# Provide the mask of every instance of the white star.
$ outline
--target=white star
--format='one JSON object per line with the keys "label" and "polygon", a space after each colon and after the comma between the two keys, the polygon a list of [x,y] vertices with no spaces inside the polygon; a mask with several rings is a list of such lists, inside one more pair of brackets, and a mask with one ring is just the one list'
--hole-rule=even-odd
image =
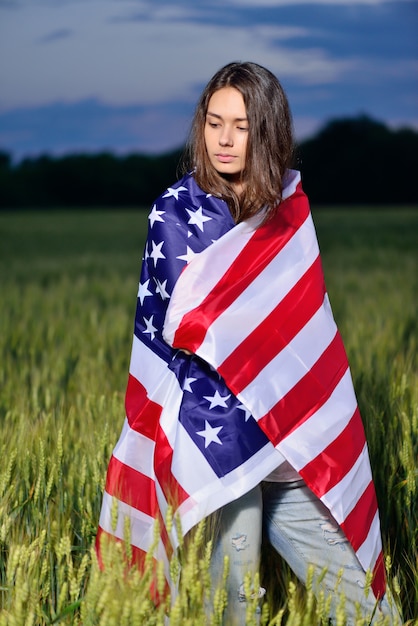
{"label": "white star", "polygon": [[203,223],[211,220],[212,218],[203,215],[202,211],[203,211],[202,205],[198,210],[194,211],[187,209],[186,210],[188,213],[190,217],[188,224],[191,225],[195,224],[203,233]]}
{"label": "white star", "polygon": [[161,216],[166,212],[157,210],[157,208],[155,204],[154,204],[151,212],[150,213],[148,218],[150,222],[151,227],[154,227],[153,226],[156,221],[163,222],[164,222],[164,220]]}
{"label": "white star", "polygon": [[143,284],[139,283],[139,285],[137,297],[140,298],[141,304],[142,306],[144,301],[145,297],[153,295],[152,294],[152,292],[148,290],[148,286],[150,281],[149,279],[144,283]]}
{"label": "white star", "polygon": [[211,403],[209,408],[210,410],[217,406],[227,408],[227,404],[226,401],[230,398],[230,394],[224,397],[221,397],[218,391],[219,390],[216,390],[214,396],[204,396],[204,399]]}
{"label": "white star", "polygon": [[248,419],[251,417],[251,412],[242,404],[241,404],[237,406],[237,408],[243,411],[244,411],[245,415],[245,420],[247,423]]}
{"label": "white star", "polygon": [[145,321],[146,329],[141,332],[145,333],[149,333],[150,335],[151,340],[154,340],[155,336],[155,331],[157,331],[157,328],[153,326],[153,319],[154,315],[153,315],[148,319],[144,318],[143,316],[144,323]]}
{"label": "white star", "polygon": [[163,197],[164,198],[170,197],[173,196],[178,200],[178,198],[179,192],[183,191],[187,191],[187,188],[182,186],[175,188],[168,187],[167,192]]}
{"label": "white star", "polygon": [[191,259],[195,256],[196,253],[188,246],[186,246],[186,254],[175,257],[178,259],[183,260],[187,263],[189,263]]}
{"label": "white star", "polygon": [[166,257],[162,254],[161,249],[164,243],[164,241],[163,241],[158,244],[157,244],[153,241],[151,242],[152,246],[152,251],[149,255],[154,261],[154,267],[156,267],[158,259],[165,259]]}
{"label": "white star", "polygon": [[167,283],[167,279],[162,282],[162,283],[157,279],[155,279],[156,285],[156,292],[159,293],[163,301],[170,298],[170,294],[168,293],[166,289]]}
{"label": "white star", "polygon": [[193,393],[193,391],[191,388],[191,384],[197,380],[197,378],[195,378],[189,377],[191,378],[186,378],[183,389],[183,391],[187,391],[191,393]]}
{"label": "white star", "polygon": [[205,420],[205,430],[195,433],[205,438],[205,449],[213,442],[222,445],[222,443],[219,438],[218,434],[223,427],[223,426],[216,427],[214,428],[209,424],[207,420]]}

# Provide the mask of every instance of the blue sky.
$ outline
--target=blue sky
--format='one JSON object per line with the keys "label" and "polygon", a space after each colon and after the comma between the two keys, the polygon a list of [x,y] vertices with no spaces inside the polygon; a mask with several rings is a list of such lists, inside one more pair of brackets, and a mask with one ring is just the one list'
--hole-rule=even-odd
{"label": "blue sky", "polygon": [[296,135],[300,140],[313,134],[330,119],[366,114],[395,128],[406,126],[418,129],[418,0],[350,0],[180,0],[175,2],[168,0],[0,0],[0,150],[10,151],[15,159],[40,153],[61,154],[70,152],[110,150],[120,154],[132,152],[159,153],[181,146],[186,138],[192,113],[200,91],[218,68],[233,60],[251,60],[265,65],[278,76],[286,90],[292,107]]}

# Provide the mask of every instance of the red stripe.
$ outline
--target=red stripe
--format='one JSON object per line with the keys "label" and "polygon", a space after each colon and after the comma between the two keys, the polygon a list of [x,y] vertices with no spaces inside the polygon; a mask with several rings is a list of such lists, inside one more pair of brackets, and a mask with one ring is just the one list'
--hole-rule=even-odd
{"label": "red stripe", "polygon": [[96,537],[95,546],[97,556],[100,569],[104,571],[104,553],[106,549],[106,545],[110,543],[119,543],[122,547],[122,553],[121,557],[126,564],[128,568],[135,567],[145,574],[149,574],[149,580],[150,596],[153,602],[157,605],[166,597],[169,592],[169,585],[165,582],[162,595],[158,593],[158,577],[157,573],[158,563],[156,559],[150,560],[145,551],[133,545],[129,545],[129,555],[125,541],[110,534],[99,526]]}
{"label": "red stripe", "polygon": [[159,508],[157,518],[159,525],[159,529],[160,533],[159,536],[164,546],[166,553],[168,559],[170,559],[174,551],[173,547],[170,540],[167,530],[166,525],[167,520],[163,516],[161,511]]}
{"label": "red stripe", "polygon": [[154,518],[158,510],[158,506],[155,489],[155,484],[152,479],[118,460],[116,457],[112,456],[110,460],[108,469],[105,490],[112,496],[140,511]]}
{"label": "red stripe", "polygon": [[332,341],[309,371],[294,386],[265,416],[257,422],[275,446],[282,440],[282,439],[303,423],[327,401],[349,366],[339,331],[337,331]]}
{"label": "red stripe", "polygon": [[[196,351],[203,341],[208,327],[231,305],[248,286],[257,277],[288,242],[307,218],[309,214],[309,203],[299,184],[296,192],[289,198],[282,203],[275,217],[264,225],[256,230],[250,240],[228,268],[223,276],[199,306],[185,314],[175,334],[173,348],[187,348],[192,351]],[[274,229],[274,237],[270,236]]]}
{"label": "red stripe", "polygon": [[[104,547],[109,543],[118,543],[123,546],[127,545],[124,540],[114,536],[103,529],[99,526],[95,542],[95,547],[98,558],[100,568],[104,570],[104,562],[103,557]],[[145,551],[135,546],[131,545],[130,547],[131,553],[131,557],[128,559],[125,546],[123,550],[123,558],[129,566],[136,566],[142,570],[144,565],[147,554]]]}
{"label": "red stripe", "polygon": [[359,411],[357,407],[353,415],[347,425],[335,439],[319,454],[300,471],[300,473],[308,485],[315,485],[315,494],[321,497],[337,484],[350,470],[363,450],[365,443],[365,438],[363,426]]}
{"label": "red stripe", "polygon": [[376,562],[373,572],[374,577],[372,583],[372,589],[374,594],[376,598],[381,598],[385,594],[386,588],[386,576],[385,569],[384,565],[383,552],[381,552]]}
{"label": "red stripe", "polygon": [[180,504],[189,498],[189,494],[185,491],[172,473],[173,451],[162,428],[159,428],[155,449],[154,462],[155,475],[167,500],[173,507],[174,511],[180,506]]}
{"label": "red stripe", "polygon": [[325,291],[321,261],[319,255],[311,266],[267,317],[263,321],[225,360],[219,368],[219,372],[227,382],[229,388],[236,395],[250,383],[258,374],[295,336],[311,318],[323,303]]}
{"label": "red stripe", "polygon": [[160,417],[162,411],[162,407],[148,398],[146,389],[134,376],[130,374],[128,380],[125,401],[125,407],[126,413],[130,427],[137,432],[142,434],[155,441]]}
{"label": "red stripe", "polygon": [[95,540],[95,548],[98,560],[99,567],[102,571],[104,567],[102,553],[102,541],[104,541],[105,540],[101,538],[110,535],[107,533],[99,526],[97,532]]}
{"label": "red stripe", "polygon": [[377,504],[373,481],[371,481],[357,502],[354,508],[349,514],[341,525],[341,527],[356,552],[365,541],[369,532],[373,520],[377,511]]}

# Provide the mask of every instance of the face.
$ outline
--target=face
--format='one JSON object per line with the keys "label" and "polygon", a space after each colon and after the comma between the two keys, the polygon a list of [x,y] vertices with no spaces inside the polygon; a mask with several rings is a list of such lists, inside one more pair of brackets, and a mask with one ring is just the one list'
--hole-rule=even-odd
{"label": "face", "polygon": [[204,132],[205,144],[209,159],[216,171],[230,181],[238,194],[242,190],[241,173],[245,167],[246,151],[248,135],[248,121],[246,113],[246,109],[242,95],[238,90],[232,87],[224,87],[215,92],[209,100]]}

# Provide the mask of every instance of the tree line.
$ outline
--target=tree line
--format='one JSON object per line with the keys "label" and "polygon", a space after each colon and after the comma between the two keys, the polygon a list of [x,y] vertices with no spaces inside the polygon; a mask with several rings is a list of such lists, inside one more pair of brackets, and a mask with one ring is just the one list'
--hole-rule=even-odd
{"label": "tree line", "polygon": [[[384,124],[365,116],[331,120],[312,138],[299,144],[295,152],[295,167],[301,170],[304,188],[313,205],[350,204],[356,205],[418,204],[418,194],[415,180],[418,169],[418,132],[411,129],[391,130]],[[14,163],[10,154],[0,151],[0,209],[76,207],[149,206],[164,189],[178,178],[178,167],[183,149],[157,156],[136,154],[120,157],[111,153],[87,154],[72,154],[58,158],[44,155]]]}

